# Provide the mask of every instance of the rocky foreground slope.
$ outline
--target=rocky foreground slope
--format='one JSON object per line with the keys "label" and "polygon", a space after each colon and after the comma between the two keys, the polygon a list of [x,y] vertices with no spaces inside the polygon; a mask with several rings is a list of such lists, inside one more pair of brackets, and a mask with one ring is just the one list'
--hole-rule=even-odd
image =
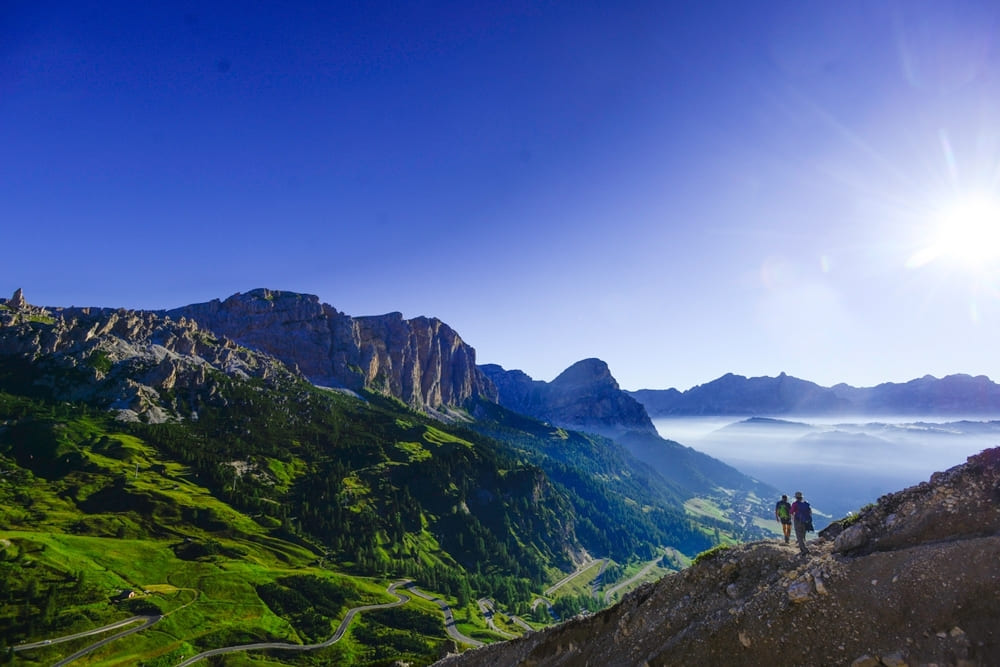
{"label": "rocky foreground slope", "polygon": [[848,665],[859,667],[886,665],[1000,665],[1000,447],[969,458],[967,463],[932,476],[930,481],[880,498],[877,504],[822,530],[805,557],[780,542],[756,542],[707,554],[688,569],[636,590],[612,608],[519,639],[448,657],[436,664],[443,667],[573,665],[615,666],[700,665]]}

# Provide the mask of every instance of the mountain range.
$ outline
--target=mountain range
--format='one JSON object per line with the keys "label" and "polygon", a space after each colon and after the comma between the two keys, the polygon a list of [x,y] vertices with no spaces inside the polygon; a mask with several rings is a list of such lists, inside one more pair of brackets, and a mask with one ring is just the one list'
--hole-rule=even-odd
{"label": "mountain range", "polygon": [[[127,639],[95,656],[174,665],[187,647],[209,650],[249,641],[320,642],[343,609],[373,600],[371,579],[408,578],[446,598],[486,641],[500,638],[472,608],[481,596],[543,625],[567,605],[598,604],[594,596],[549,596],[552,613],[531,603],[551,583],[597,561],[621,577],[628,568],[676,569],[713,544],[761,537],[767,487],[706,456],[689,456],[670,479],[597,430],[578,431],[507,409],[496,401],[495,384],[474,364],[475,352],[442,322],[422,318],[349,318],[305,295],[263,290],[171,311],[34,306],[19,291],[0,303],[0,610],[0,645],[30,652],[45,664],[66,656],[62,640],[33,647],[32,638],[72,636],[130,612],[169,618],[155,647]],[[324,662],[376,663],[390,655],[424,664],[455,644],[415,609],[402,620],[364,621],[340,643],[316,653]],[[641,416],[641,407],[617,389],[617,398]],[[733,479],[712,481],[714,466],[721,466]],[[119,596],[120,590],[145,591],[137,602]],[[614,410],[605,416],[608,425],[626,421]],[[229,614],[214,614],[213,604],[224,604]],[[585,395],[587,381],[570,385]]]}
{"label": "mountain range", "polygon": [[729,373],[712,381],[684,391],[645,389],[627,392],[645,407],[650,417],[709,416],[877,416],[934,415],[963,416],[1000,416],[1000,386],[987,377],[956,374],[938,378],[929,375],[903,383],[883,383],[873,387],[859,388],[840,383],[832,387],[826,387],[782,373],[776,377],[746,377]]}
{"label": "mountain range", "polygon": [[[226,299],[160,311],[31,305],[20,290],[0,304],[0,577],[0,649],[54,633],[69,634],[121,616],[106,604],[109,588],[146,590],[145,598],[122,608],[171,617],[159,645],[123,639],[118,650],[145,664],[171,664],[190,646],[203,650],[255,641],[319,642],[342,610],[378,599],[370,581],[406,577],[447,598],[481,639],[493,642],[510,634],[487,624],[472,602],[486,598],[542,627],[575,605],[594,606],[594,594],[540,596],[546,585],[594,562],[603,562],[601,581],[635,588],[643,573],[676,570],[710,547],[763,539],[776,490],[708,455],[659,436],[651,420],[675,393],[704,414],[827,405],[830,391],[794,378],[723,378],[694,392],[625,392],[604,361],[583,359],[549,382],[475,361],[475,351],[449,326],[435,318],[351,317],[309,295],[258,288]],[[458,645],[414,609],[393,620],[381,613],[316,654],[319,661],[376,664],[390,658],[425,664]],[[957,410],[958,400],[946,388],[964,384],[921,383],[922,404]],[[217,618],[202,604],[214,598],[244,612]],[[41,663],[67,655],[42,645]],[[992,401],[988,379],[976,409]],[[243,571],[240,585],[224,583],[233,571]],[[840,386],[839,410],[852,394]]]}

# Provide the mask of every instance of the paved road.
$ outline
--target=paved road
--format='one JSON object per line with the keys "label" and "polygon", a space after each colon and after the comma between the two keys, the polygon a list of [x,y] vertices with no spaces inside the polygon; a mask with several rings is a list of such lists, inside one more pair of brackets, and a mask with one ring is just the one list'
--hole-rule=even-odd
{"label": "paved road", "polygon": [[540,597],[536,597],[532,602],[531,607],[532,611],[534,612],[539,604],[545,604],[547,608],[549,614],[554,621],[559,621],[560,619],[553,606],[549,600]]}
{"label": "paved road", "polygon": [[534,628],[521,618],[517,616],[510,616],[511,620],[515,623],[523,628],[527,632],[534,632],[536,628]]}
{"label": "paved road", "polygon": [[82,649],[54,664],[53,667],[61,667],[111,642],[131,634],[147,629],[162,619],[162,614],[152,616],[138,616],[116,624],[102,628],[96,631],[90,631],[71,636],[60,638],[60,641],[67,641],[72,638],[91,635],[100,632],[130,624],[140,620],[144,621],[141,625],[119,632]]}
{"label": "paved road", "polygon": [[591,582],[591,593],[593,597],[599,600],[600,598],[600,592],[599,590],[603,582],[603,575],[610,561],[609,559],[603,559],[602,564],[597,574]]}
{"label": "paved road", "polygon": [[605,604],[609,604],[612,596],[614,593],[646,575],[652,568],[656,566],[660,559],[659,558],[649,562],[634,576],[612,587],[605,592]]}
{"label": "paved road", "polygon": [[146,629],[162,619],[161,614],[151,616],[135,616],[95,629],[38,642],[26,643],[11,648],[15,652],[39,648],[70,641],[80,638],[99,634],[138,623],[143,623],[136,627],[116,633],[80,650],[56,663],[53,667],[60,667],[78,659],[102,646],[127,635]]}
{"label": "paved road", "polygon": [[417,596],[436,603],[443,611],[445,619],[445,629],[448,635],[457,641],[477,647],[483,646],[484,643],[470,637],[463,635],[456,627],[453,613],[449,605],[444,601],[439,598],[419,590],[411,581],[406,587],[408,591]]}
{"label": "paved road", "polygon": [[[244,651],[269,649],[299,651],[309,651],[328,647],[340,640],[356,615],[365,611],[395,607],[408,602],[411,598],[398,590],[401,586],[414,595],[434,602],[443,610],[446,633],[458,642],[476,647],[483,646],[484,643],[461,633],[457,628],[452,610],[446,602],[416,588],[412,581],[404,580],[389,585],[387,592],[398,599],[392,602],[355,607],[349,610],[333,635],[322,643],[307,645],[276,642],[266,642],[213,649],[198,654],[179,663],[177,667],[185,667],[212,656]],[[52,667],[60,667],[74,661],[98,648],[127,635],[147,629],[161,619],[161,615],[151,616],[136,616],[97,629],[44,641],[25,644],[13,647],[14,652],[43,647],[105,632],[141,622],[138,626],[112,635],[65,658]],[[489,623],[499,634],[508,634],[496,629],[492,622],[492,607],[490,607]]]}
{"label": "paved road", "polygon": [[[583,565],[576,571],[568,575],[544,591],[544,595],[550,597],[554,591],[592,567],[595,561],[590,561]],[[602,559],[604,566],[607,564],[607,559]]]}
{"label": "paved road", "polygon": [[340,640],[345,633],[354,616],[365,611],[388,608],[398,606],[407,602],[411,599],[404,594],[397,591],[399,587],[412,587],[412,581],[398,581],[388,587],[387,592],[398,599],[393,602],[361,606],[350,609],[338,627],[334,635],[322,643],[307,645],[272,642],[266,642],[237,646],[225,647],[209,650],[196,655],[180,663],[176,667],[184,667],[209,657],[228,653],[254,650],[271,649],[297,651],[309,651],[328,647]]}
{"label": "paved road", "polygon": [[27,643],[12,647],[15,652],[32,649],[65,642],[84,637],[102,633],[139,622],[147,621],[148,616],[135,616],[98,628],[74,634],[37,642]]}
{"label": "paved road", "polygon": [[489,628],[495,632],[509,639],[518,636],[504,631],[496,626],[494,619],[495,610],[493,601],[487,598],[482,598],[477,600],[477,604]]}

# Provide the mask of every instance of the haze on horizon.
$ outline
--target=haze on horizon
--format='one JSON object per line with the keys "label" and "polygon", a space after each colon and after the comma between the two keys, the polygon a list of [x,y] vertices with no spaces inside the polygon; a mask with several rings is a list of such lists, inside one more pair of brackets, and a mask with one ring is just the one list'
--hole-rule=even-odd
{"label": "haze on horizon", "polygon": [[352,316],[392,312],[439,317],[477,349],[477,359],[549,381],[579,359],[601,357],[623,388],[686,389],[731,372],[750,377],[787,374],[829,387],[842,381],[858,387],[959,373],[1000,378],[995,342],[1000,323],[1000,5],[978,1],[865,3],[850,10],[820,3],[652,3],[418,5],[333,3],[314,6],[148,3],[8,3],[0,13],[0,221],[5,248],[0,295],[19,289],[36,305],[172,308],[262,287],[308,293]]}
{"label": "haze on horizon", "polygon": [[735,417],[682,417],[653,419],[654,425],[660,435],[718,459],[753,477],[773,486],[790,497],[797,490],[802,490],[808,500],[829,519],[838,518],[876,501],[879,497],[929,480],[932,475],[966,462],[967,458],[995,446],[1000,435],[1000,414],[991,420],[979,415],[966,421],[962,416],[938,415],[812,417],[797,415],[764,420]]}

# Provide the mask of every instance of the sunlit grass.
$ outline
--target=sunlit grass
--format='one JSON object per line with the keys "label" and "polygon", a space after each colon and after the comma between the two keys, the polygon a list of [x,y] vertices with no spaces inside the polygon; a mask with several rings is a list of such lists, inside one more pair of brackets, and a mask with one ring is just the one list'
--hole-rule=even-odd
{"label": "sunlit grass", "polygon": [[706,517],[730,523],[729,519],[718,505],[709,499],[696,497],[688,499],[683,505],[687,513],[699,517]]}

